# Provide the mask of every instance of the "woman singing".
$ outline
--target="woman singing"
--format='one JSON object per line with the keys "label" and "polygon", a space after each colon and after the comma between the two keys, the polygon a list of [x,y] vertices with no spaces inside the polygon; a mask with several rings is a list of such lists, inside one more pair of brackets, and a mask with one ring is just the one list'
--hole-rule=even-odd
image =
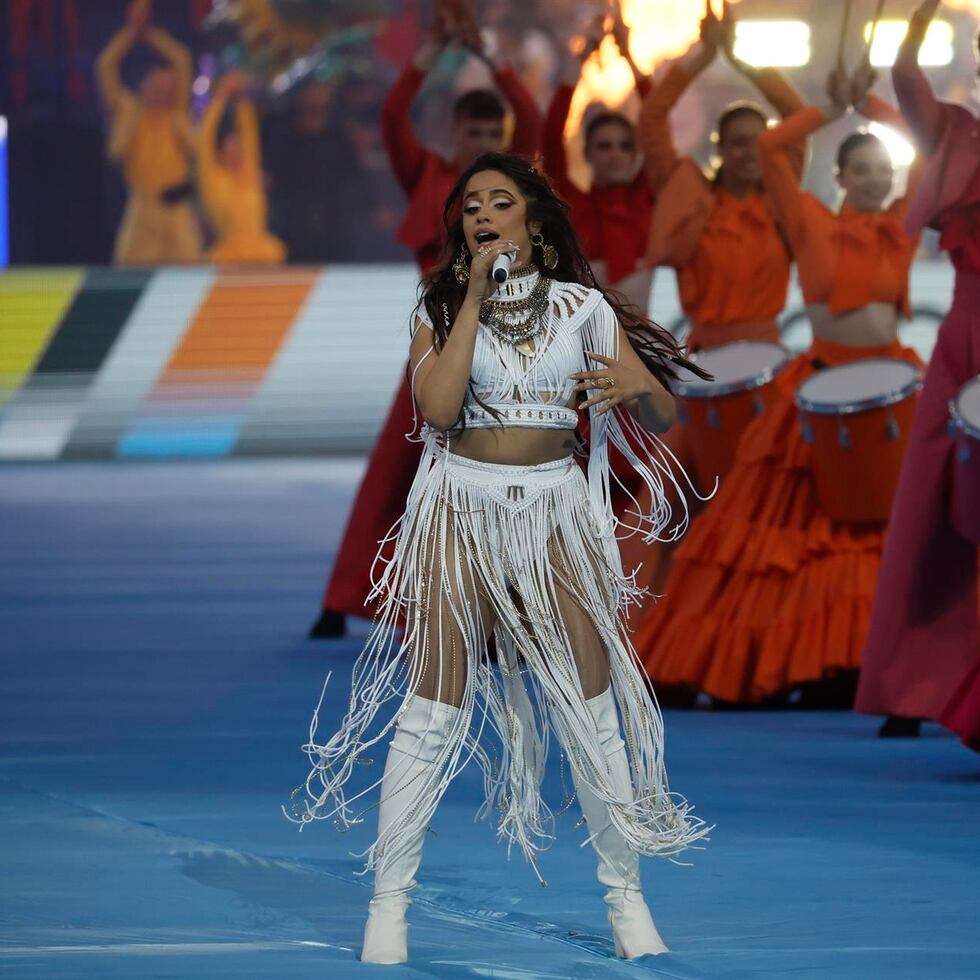
{"label": "woman singing", "polygon": [[[379,835],[366,854],[376,882],[361,955],[365,962],[394,963],[407,960],[405,915],[428,824],[448,784],[471,758],[482,768],[487,795],[481,814],[499,814],[498,836],[519,847],[532,866],[552,835],[552,812],[539,794],[550,736],[554,736],[568,762],[596,852],[618,956],[630,957],[666,951],[641,893],[638,855],[673,855],[706,836],[708,829],[684,800],[670,795],[665,770],[662,720],[626,637],[622,615],[639,590],[621,567],[610,500],[609,446],[615,446],[641,474],[655,503],[654,511],[625,529],[654,539],[682,533],[687,511],[673,515],[665,504],[665,484],[675,482],[657,436],[674,421],[673,401],[664,384],[685,360],[668,334],[601,291],[569,225],[567,206],[538,172],[519,156],[487,153],[464,171],[449,196],[444,211],[447,247],[443,260],[425,280],[410,352],[415,403],[423,419],[423,457],[397,531],[393,557],[379,573],[380,614],[367,645],[355,665],[349,708],[338,731],[318,746],[314,728],[306,750],[314,765],[291,819],[303,824],[328,817],[347,827],[361,819],[359,800],[380,784]],[[385,741],[391,740],[384,776],[362,792],[347,785],[360,757]],[[589,410],[591,442],[587,475],[572,458],[578,399]],[[488,279],[493,262],[503,253],[516,253],[511,276],[499,286]],[[396,718],[369,732],[382,706],[398,699]],[[500,671],[488,663],[487,642],[494,635]],[[402,616],[407,626],[399,643],[395,627]],[[502,747],[486,745],[492,730]]]}

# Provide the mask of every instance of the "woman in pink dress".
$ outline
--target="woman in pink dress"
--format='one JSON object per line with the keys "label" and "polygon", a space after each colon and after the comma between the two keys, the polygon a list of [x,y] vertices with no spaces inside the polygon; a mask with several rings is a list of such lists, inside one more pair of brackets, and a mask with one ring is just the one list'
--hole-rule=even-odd
{"label": "woman in pink dress", "polygon": [[879,733],[884,737],[917,734],[921,719],[938,719],[975,748],[980,744],[980,662],[978,642],[977,547],[951,527],[948,509],[949,483],[955,446],[947,431],[949,401],[967,380],[980,373],[980,122],[964,107],[938,101],[918,66],[918,50],[940,0],[926,0],[915,12],[892,72],[899,105],[930,162],[905,224],[913,234],[928,224],[941,232],[940,246],[949,253],[957,274],[953,304],[939,331],[911,432],[887,536],[856,703],[857,711],[890,716]]}

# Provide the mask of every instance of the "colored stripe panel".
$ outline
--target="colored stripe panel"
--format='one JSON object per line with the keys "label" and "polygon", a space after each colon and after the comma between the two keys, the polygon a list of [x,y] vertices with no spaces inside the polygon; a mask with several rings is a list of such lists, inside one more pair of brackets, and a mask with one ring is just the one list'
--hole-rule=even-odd
{"label": "colored stripe panel", "polygon": [[19,269],[4,271],[0,276],[0,408],[11,398],[35,366],[41,354],[83,281],[83,274],[81,269]]}
{"label": "colored stripe panel", "polygon": [[74,297],[29,380],[9,403],[0,422],[0,458],[54,459],[60,456],[80,413],[87,391],[106,356],[123,329],[151,273],[133,270],[93,270],[86,275],[84,285]]}
{"label": "colored stripe panel", "polygon": [[120,441],[116,450],[120,456],[194,456],[223,455],[232,452],[242,427],[248,405],[308,297],[318,274],[315,270],[252,270],[220,273],[150,392],[140,415]]}
{"label": "colored stripe panel", "polygon": [[405,371],[410,343],[412,312],[417,301],[418,271],[412,266],[329,267],[323,272],[249,408],[248,418],[235,449],[236,454],[359,452],[372,443]]}
{"label": "colored stripe panel", "polygon": [[82,289],[75,297],[61,324],[37,365],[36,374],[74,373],[93,373],[98,370],[121,331],[152,274],[149,270],[99,269],[89,271]]}
{"label": "colored stripe panel", "polygon": [[83,408],[63,453],[64,458],[113,458],[117,444],[143,410],[145,399],[156,383],[162,367],[172,356],[214,282],[215,270],[205,268],[167,268],[157,271],[142,294],[128,321],[126,329],[115,345],[87,394]]}

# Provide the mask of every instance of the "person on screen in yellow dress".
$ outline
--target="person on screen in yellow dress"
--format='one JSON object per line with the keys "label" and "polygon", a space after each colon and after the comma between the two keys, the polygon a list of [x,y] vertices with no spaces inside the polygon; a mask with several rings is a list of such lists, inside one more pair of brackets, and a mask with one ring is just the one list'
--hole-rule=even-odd
{"label": "person on screen in yellow dress", "polygon": [[[201,254],[200,227],[192,206],[193,186],[189,178],[194,139],[188,110],[191,80],[191,56],[187,49],[164,31],[150,25],[151,7],[149,0],[137,0],[128,8],[126,25],[115,34],[98,58],[97,71],[100,93],[111,119],[107,151],[110,158],[121,165],[128,187],[128,199],[115,244],[114,263],[125,265],[145,265],[196,262]],[[135,93],[122,82],[119,69],[123,60],[139,40],[153,49],[163,62],[147,72]]]}
{"label": "person on screen in yellow dress", "polygon": [[285,260],[286,250],[282,241],[267,231],[267,203],[262,166],[257,114],[247,95],[248,77],[242,72],[234,69],[217,82],[214,96],[202,119],[198,136],[198,183],[203,204],[215,230],[216,241],[208,253],[209,260],[219,264],[250,263],[278,264]]}

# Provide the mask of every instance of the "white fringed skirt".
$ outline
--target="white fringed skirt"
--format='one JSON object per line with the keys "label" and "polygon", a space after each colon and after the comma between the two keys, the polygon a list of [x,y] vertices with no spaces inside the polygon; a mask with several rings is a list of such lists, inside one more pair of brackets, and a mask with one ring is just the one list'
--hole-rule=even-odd
{"label": "white fringed skirt", "polygon": [[[624,574],[608,516],[592,497],[586,477],[572,457],[526,467],[473,461],[441,449],[424,458],[394,537],[394,557],[380,564],[373,596],[382,600],[372,633],[354,668],[350,701],[339,728],[324,741],[317,742],[322,692],[304,750],[313,766],[304,784],[296,790],[286,816],[301,825],[330,817],[343,829],[360,822],[369,808],[364,799],[380,784],[383,762],[367,786],[354,786],[361,764],[383,754],[399,716],[377,720],[388,701],[400,706],[425,678],[425,696],[442,701],[451,690],[461,708],[436,762],[436,792],[428,782],[404,794],[404,807],[365,853],[367,869],[376,868],[420,820],[427,822],[451,779],[472,759],[482,768],[486,794],[480,816],[495,814],[499,838],[519,847],[537,872],[536,856],[553,838],[553,813],[539,792],[552,734],[575,777],[609,803],[611,819],[636,852],[652,856],[675,856],[709,832],[687,803],[669,791],[665,767],[662,717],[627,636],[623,614],[640,595],[634,580]],[[612,688],[620,715],[633,784],[632,798],[617,796],[580,680],[575,645],[584,623],[597,634],[608,659]],[[491,632],[497,652],[496,665],[487,656]]]}

